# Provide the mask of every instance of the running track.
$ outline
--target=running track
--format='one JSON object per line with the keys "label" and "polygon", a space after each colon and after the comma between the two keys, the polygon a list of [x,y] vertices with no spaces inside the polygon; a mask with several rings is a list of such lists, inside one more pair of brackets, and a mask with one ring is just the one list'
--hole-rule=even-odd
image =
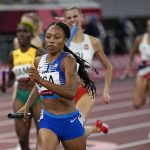
{"label": "running track", "polygon": [[[97,94],[95,107],[94,107],[88,122],[89,125],[95,123],[95,119],[100,119],[106,122],[110,126],[110,130],[109,134],[105,135],[101,133],[102,134],[93,134],[88,138],[87,143],[87,149],[90,150],[150,150],[150,139],[148,139],[148,133],[150,130],[150,110],[148,102],[141,109],[137,110],[133,109],[131,98],[132,100],[132,94],[134,86],[134,79],[130,79],[122,82],[116,80],[112,82],[111,89],[111,94],[112,100],[110,104],[104,104],[101,98],[101,91],[103,83],[99,81],[96,81],[97,89],[98,94]],[[16,145],[17,141],[16,135],[14,131],[14,124],[13,120],[7,119],[7,113],[12,112],[11,95],[11,89],[4,94],[0,92],[0,150],[14,150]],[[31,138],[30,140],[32,149],[35,149],[35,130],[34,125],[31,130]]]}

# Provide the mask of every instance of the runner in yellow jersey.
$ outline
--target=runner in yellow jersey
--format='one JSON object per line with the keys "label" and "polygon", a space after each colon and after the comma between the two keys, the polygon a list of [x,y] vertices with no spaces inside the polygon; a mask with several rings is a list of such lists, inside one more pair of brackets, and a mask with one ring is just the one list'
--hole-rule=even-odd
{"label": "runner in yellow jersey", "polygon": [[[21,22],[17,27],[17,38],[19,42],[20,48],[14,50],[10,52],[9,67],[9,72],[7,86],[10,87],[14,84],[14,81],[17,81],[17,90],[14,102],[13,101],[13,106],[14,112],[18,111],[26,102],[34,85],[34,82],[30,80],[30,79],[27,73],[28,68],[35,65],[33,65],[35,57],[40,54],[38,54],[39,50],[37,52],[37,49],[31,46],[31,40],[33,36],[33,29],[32,25],[26,22]],[[31,118],[29,118],[25,123],[24,120],[20,119],[21,120],[15,120],[15,125],[16,133],[18,137],[21,149],[24,150],[29,150],[29,132],[31,125]],[[30,111],[35,122],[36,126],[40,115],[41,105],[40,98],[38,98],[35,102],[30,108]]]}

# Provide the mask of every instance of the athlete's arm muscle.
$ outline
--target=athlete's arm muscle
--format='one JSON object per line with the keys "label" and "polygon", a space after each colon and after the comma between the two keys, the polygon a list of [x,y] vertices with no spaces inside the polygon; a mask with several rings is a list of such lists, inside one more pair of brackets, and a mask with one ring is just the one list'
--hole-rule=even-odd
{"label": "athlete's arm muscle", "polygon": [[28,71],[33,75],[29,77],[37,83],[43,86],[49,90],[56,93],[57,94],[70,100],[73,100],[75,94],[76,88],[77,79],[76,62],[74,58],[73,57],[69,55],[69,56],[64,57],[64,59],[62,61],[62,70],[64,71],[65,75],[66,85],[63,85],[65,86],[55,84],[46,80],[42,80],[40,76],[39,75],[38,71],[34,68],[33,67]]}
{"label": "athlete's arm muscle", "polygon": [[[94,51],[95,49],[95,54],[96,56],[103,65],[105,69],[105,80],[104,91],[103,95],[107,95],[109,93],[109,88],[111,83],[112,77],[112,66],[106,56],[102,47],[100,40],[97,38],[90,36],[90,38]],[[105,102],[109,102],[109,98],[110,100],[109,96],[104,96],[104,98]],[[105,94],[106,92],[107,94]]]}
{"label": "athlete's arm muscle", "polygon": [[143,36],[138,36],[136,37],[131,50],[130,52],[128,61],[127,66],[123,74],[123,78],[128,75],[131,68],[134,55],[138,50],[140,44],[142,40]]}

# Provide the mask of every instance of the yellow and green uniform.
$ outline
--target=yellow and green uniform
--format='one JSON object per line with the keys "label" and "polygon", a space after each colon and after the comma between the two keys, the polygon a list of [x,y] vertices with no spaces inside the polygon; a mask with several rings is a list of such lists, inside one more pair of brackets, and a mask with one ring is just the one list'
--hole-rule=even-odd
{"label": "yellow and green uniform", "polygon": [[36,49],[31,47],[25,52],[22,52],[21,49],[17,49],[13,51],[13,66],[14,66],[12,70],[14,73],[17,81],[19,81],[28,80],[29,78],[29,76],[27,72],[28,68],[31,68],[29,67],[34,66],[34,61],[36,54]]}
{"label": "yellow and green uniform", "polygon": [[[20,48],[17,49],[13,51],[13,66],[12,70],[14,73],[17,81],[25,82],[29,80],[29,76],[27,70],[32,66],[34,66],[34,60],[36,56],[36,52],[37,50],[35,48],[31,47],[25,52],[22,52]],[[20,100],[23,104],[25,104],[30,94],[31,90],[23,90],[17,89],[16,98],[16,99]],[[39,99],[34,103],[40,102],[40,97]]]}

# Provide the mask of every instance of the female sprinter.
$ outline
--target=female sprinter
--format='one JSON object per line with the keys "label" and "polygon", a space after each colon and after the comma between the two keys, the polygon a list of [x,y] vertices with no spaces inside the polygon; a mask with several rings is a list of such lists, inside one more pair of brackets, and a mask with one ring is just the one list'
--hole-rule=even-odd
{"label": "female sprinter", "polygon": [[150,18],[147,22],[147,33],[144,34],[136,37],[135,41],[132,48],[128,62],[128,64],[123,76],[124,79],[127,75],[128,75],[131,68],[132,63],[134,56],[135,53],[139,51],[141,60],[141,64],[139,66],[139,70],[137,74],[135,87],[134,91],[133,102],[134,107],[137,108],[141,107],[145,102],[146,96],[146,94],[150,93]]}
{"label": "female sprinter", "polygon": [[74,97],[76,91],[77,83],[77,71],[76,60],[79,65],[79,69],[78,73],[80,77],[83,81],[89,92],[93,97],[96,89],[93,81],[90,80],[87,70],[90,66],[85,65],[83,60],[68,49],[65,45],[70,36],[70,31],[69,27],[65,24],[60,22],[50,24],[46,31],[45,38],[45,46],[48,52],[49,53],[35,59],[35,68],[32,67],[28,70],[30,79],[36,83],[27,102],[23,108],[18,111],[22,112],[26,115],[31,104],[40,96],[42,101],[43,107],[39,121],[39,129],[36,148],[38,150],[54,150],[57,148],[60,140],[65,150],[86,150],[86,139],[84,129],[83,121],[78,109],[77,109],[75,104]]}
{"label": "female sprinter", "polygon": [[[9,76],[7,86],[9,87],[13,85],[14,81],[17,81],[17,87],[16,94],[15,98],[13,102],[13,108],[15,112],[19,110],[25,104],[32,89],[34,85],[34,82],[29,80],[29,77],[27,73],[27,69],[31,66],[33,66],[35,57],[37,56],[39,51],[31,46],[31,40],[33,36],[33,27],[29,24],[26,22],[21,22],[17,27],[17,37],[20,47],[20,48],[14,50],[10,53],[9,72]],[[17,135],[19,140],[20,146],[22,150],[29,150],[29,131],[31,124],[31,118],[30,118],[25,122],[21,119],[19,120],[15,120],[15,127]],[[36,126],[39,118],[40,117],[41,105],[40,98],[39,100],[38,96],[34,104],[29,108],[31,112],[35,122]]]}
{"label": "female sprinter", "polygon": [[[75,7],[69,7],[64,10],[64,15],[65,21],[70,27],[74,24],[78,25],[78,29],[71,43],[69,48],[77,55],[84,59],[85,60],[90,64],[92,64],[93,56],[96,55],[99,60],[103,65],[105,69],[105,82],[103,94],[103,98],[106,103],[110,102],[109,87],[111,83],[112,75],[112,67],[105,55],[101,44],[99,40],[99,39],[96,38],[83,33],[82,25],[83,17],[79,8]],[[93,107],[95,102],[95,98],[90,96],[87,91],[87,90],[88,89],[83,87],[81,82],[80,82],[77,89],[76,96],[75,95],[76,104],[80,111],[83,115],[85,120],[86,121]],[[100,123],[102,123],[98,120],[97,120],[95,125],[87,127],[86,128],[86,134],[87,136],[94,132],[100,132]]]}

